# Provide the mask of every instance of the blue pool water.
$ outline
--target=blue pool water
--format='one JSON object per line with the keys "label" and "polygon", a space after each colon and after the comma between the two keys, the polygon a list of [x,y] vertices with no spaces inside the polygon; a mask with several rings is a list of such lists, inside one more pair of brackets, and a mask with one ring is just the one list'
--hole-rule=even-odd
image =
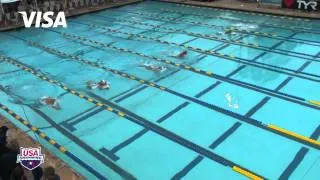
{"label": "blue pool water", "polygon": [[[81,174],[88,179],[247,179],[245,171],[260,177],[270,179],[318,179],[320,164],[319,140],[320,132],[320,107],[309,101],[320,101],[320,21],[314,20],[298,19],[268,15],[186,6],[176,4],[147,1],[140,3],[88,14],[68,19],[68,29],[24,29],[0,33],[0,92],[1,114],[6,117]],[[111,90],[88,90],[85,81],[107,79],[111,84]],[[39,104],[39,99],[43,96],[59,97],[62,110],[58,110]],[[140,67],[144,63],[152,63],[168,67],[165,72],[155,73]],[[187,56],[181,59],[170,56],[188,50]],[[22,123],[20,118],[37,128],[32,130]],[[41,132],[51,139],[38,137]],[[12,112],[8,113],[4,106],[8,107]],[[66,150],[61,150],[62,145]]]}

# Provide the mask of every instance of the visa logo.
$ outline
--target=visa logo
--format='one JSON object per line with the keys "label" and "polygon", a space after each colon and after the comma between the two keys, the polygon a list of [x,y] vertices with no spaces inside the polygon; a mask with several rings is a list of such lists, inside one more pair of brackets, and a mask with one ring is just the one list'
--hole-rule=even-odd
{"label": "visa logo", "polygon": [[66,19],[65,17],[65,13],[63,12],[58,12],[57,16],[56,16],[55,20],[53,20],[54,12],[50,11],[44,13],[40,12],[31,12],[30,16],[28,17],[26,12],[19,12],[22,16],[24,23],[24,24],[26,28],[30,28],[34,20],[35,17],[35,27],[37,28],[41,27],[44,28],[48,28],[52,27],[57,28],[55,27],[61,26],[65,28],[67,27]]}

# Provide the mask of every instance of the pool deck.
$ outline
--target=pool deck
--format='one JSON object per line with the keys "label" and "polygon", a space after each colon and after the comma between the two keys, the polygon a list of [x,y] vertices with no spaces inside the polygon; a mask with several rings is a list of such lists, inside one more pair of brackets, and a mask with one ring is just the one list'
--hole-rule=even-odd
{"label": "pool deck", "polygon": [[296,17],[305,18],[320,19],[320,11],[316,12],[306,12],[299,10],[287,9],[279,7],[273,5],[263,4],[258,8],[257,7],[257,3],[253,2],[244,1],[236,0],[219,0],[210,2],[206,2],[187,0],[160,0],[158,1],[166,2],[184,4],[188,5],[192,5],[208,7],[218,8],[234,10],[246,11],[254,13],[265,13],[277,15]]}
{"label": "pool deck", "polygon": [[[14,137],[22,137],[18,139],[16,139],[21,147],[41,147],[41,150],[44,155],[45,153],[45,161],[43,165],[41,165],[42,167],[51,166],[55,167],[56,172],[60,177],[61,179],[66,180],[76,180],[74,179],[80,180],[84,180],[85,178],[78,174],[61,160],[57,157],[51,153],[38,143],[36,142],[29,136],[27,134],[16,127],[8,120],[4,117],[0,115],[0,127],[4,125],[8,127],[10,132],[10,137],[9,135],[8,139],[12,139]],[[32,177],[31,173],[26,172],[27,177]]]}
{"label": "pool deck", "polygon": [[[115,2],[109,3],[102,5],[88,7],[79,9],[75,9],[66,11],[65,12],[66,17],[71,17],[89,13],[99,11],[110,8],[114,8],[122,6],[139,2],[144,1],[142,0],[126,0],[119,2]],[[16,29],[25,27],[24,26],[24,25],[21,21],[21,23],[13,25],[6,26],[4,27],[0,27],[0,32],[3,31],[7,31]]]}

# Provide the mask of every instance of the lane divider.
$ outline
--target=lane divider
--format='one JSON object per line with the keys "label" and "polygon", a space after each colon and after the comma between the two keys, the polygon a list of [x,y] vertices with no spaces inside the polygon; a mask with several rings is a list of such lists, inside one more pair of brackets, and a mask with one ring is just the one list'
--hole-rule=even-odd
{"label": "lane divider", "polygon": [[41,79],[56,85],[62,88],[66,91],[71,93],[96,105],[96,106],[100,106],[105,108],[105,110],[109,111],[119,116],[129,120],[137,123],[142,126],[155,132],[175,142],[191,149],[223,165],[229,166],[231,168],[238,167],[236,168],[242,169],[249,174],[242,174],[245,175],[251,174],[260,178],[262,179],[266,179],[261,176],[246,169],[237,164],[222,157],[210,151],[187,140],[186,140],[179,136],[153,123],[147,120],[137,119],[132,117],[126,113],[117,109],[117,107],[113,107],[106,104],[98,101],[94,99],[76,91],[71,89],[64,85],[60,82],[56,80],[53,80],[38,72],[37,72],[30,67],[26,67],[15,59],[2,56],[0,56],[0,59],[2,59],[6,62],[14,65],[32,74]]}
{"label": "lane divider", "polygon": [[253,180],[263,180],[261,177],[257,176],[254,174],[252,174],[252,173],[245,170],[239,167],[235,166],[231,168],[233,169],[233,170],[243,175],[244,175],[249,178]]}
{"label": "lane divider", "polygon": [[182,4],[177,4],[177,6],[193,8],[202,9],[218,11],[223,11],[237,13],[241,14],[254,15],[269,17],[275,18],[279,18],[289,20],[295,21],[298,20],[308,22],[310,22],[310,19],[305,18],[291,17],[278,15],[268,14],[259,13],[253,12],[243,11],[239,11],[228,9],[224,9],[213,7],[196,6],[192,5]]}
{"label": "lane divider", "polygon": [[[250,43],[245,41],[235,40],[211,34],[206,34],[190,32],[185,30],[167,27],[160,26],[158,25],[154,25],[147,23],[140,23],[142,26],[142,24],[153,27],[161,29],[175,32],[179,33],[183,33],[195,37],[207,39],[214,40],[230,44],[233,44],[241,46],[248,47],[264,51],[270,52],[287,56],[293,57],[304,58],[302,59],[318,62],[320,62],[320,60],[315,59],[312,55],[286,50],[281,50],[277,49],[277,50],[270,49],[270,48],[265,46],[261,46],[257,43]],[[162,20],[166,18],[167,17],[162,17],[156,16],[152,19],[158,20]],[[136,14],[144,15],[144,13],[132,12]],[[129,22],[133,23],[129,20],[121,20],[124,22]],[[109,18],[104,16],[97,15],[95,15],[100,17]],[[169,21],[174,21],[169,19],[175,19],[173,18],[168,18],[168,22]],[[154,29],[155,31],[159,31],[160,30]],[[137,22],[135,21],[134,21],[135,24]]]}
{"label": "lane divider", "polygon": [[309,100],[308,102],[311,104],[316,105],[314,106],[319,106],[320,108],[320,101]]}
{"label": "lane divider", "polygon": [[18,121],[25,126],[35,133],[44,140],[51,144],[53,146],[68,157],[80,165],[98,178],[102,180],[106,180],[108,179],[99,173],[93,168],[84,162],[72,153],[65,147],[61,145],[55,140],[51,138],[41,131],[36,127],[31,124],[26,120],[21,117],[17,114],[4,105],[0,103],[0,109],[1,109],[7,113],[16,120]]}
{"label": "lane divider", "polygon": [[[79,56],[75,56],[50,48],[41,45],[37,43],[30,41],[26,41],[29,43],[34,46],[45,50],[52,53],[53,54],[60,56],[64,58],[68,58],[85,63],[91,66],[96,67],[120,76],[124,77],[128,79],[135,80],[142,84],[143,84],[159,89],[180,97],[191,101],[200,105],[232,117],[249,124],[259,128],[264,129],[282,136],[283,132],[279,130],[280,134],[271,130],[275,130],[271,128],[270,128],[268,124],[264,124],[260,121],[255,120],[250,118],[244,119],[244,117],[238,114],[227,112],[218,107],[199,100],[185,95],[172,90],[166,87],[162,86],[159,85],[154,82],[150,82],[148,81],[120,71],[105,67],[100,64],[94,63],[91,61],[83,59]],[[307,145],[317,145],[311,141],[307,141],[304,139],[300,139],[302,143],[307,143]],[[295,136],[293,136],[293,140],[297,140]],[[290,136],[285,136],[283,137],[288,137],[292,139],[292,137]],[[122,113],[119,114],[123,115]],[[315,147],[318,148],[320,147]]]}
{"label": "lane divider", "polygon": [[315,106],[314,103],[309,103],[312,102],[317,102],[319,101],[303,99],[304,98],[291,95],[266,88],[252,84],[237,80],[229,78],[219,75],[213,73],[209,71],[201,70],[202,69],[192,67],[188,65],[176,63],[172,61],[153,56],[134,51],[129,49],[117,47],[110,44],[107,44],[93,40],[80,36],[70,34],[51,30],[52,31],[67,37],[77,40],[81,41],[85,41],[98,45],[102,47],[114,49],[119,51],[128,53],[140,56],[145,58],[149,58],[155,61],[170,65],[193,72],[199,74],[213,78],[239,86],[272,96],[305,106],[308,107],[315,109],[320,110],[320,106]]}
{"label": "lane divider", "polygon": [[[127,35],[132,37],[136,37],[136,39],[141,40],[150,40],[165,44],[167,44],[171,46],[178,46],[192,51],[201,53],[225,59],[231,61],[239,63],[240,62],[247,65],[264,69],[270,70],[275,72],[282,73],[292,76],[317,82],[320,82],[320,80],[311,78],[309,77],[305,77],[307,76],[311,76],[320,78],[320,76],[318,75],[302,72],[287,68],[268,64],[260,62],[252,62],[252,61],[236,57],[231,54],[225,54],[214,51],[204,50],[200,48],[195,48],[186,44],[181,45],[181,44],[175,42],[171,42],[164,40],[162,40],[156,37],[149,37],[144,35],[138,34],[134,34],[114,29],[103,26],[91,24],[82,23],[75,21],[71,21],[73,22],[81,24],[86,25],[93,28],[100,28],[108,31],[114,33],[118,33]],[[288,72],[284,72],[279,70],[290,71]],[[299,75],[297,74],[301,74],[306,75],[306,76]],[[278,70],[273,69],[271,68],[276,68]],[[265,68],[267,67],[265,66],[270,67],[270,68]]]}
{"label": "lane divider", "polygon": [[315,140],[310,138],[296,133],[282,128],[272,124],[269,124],[268,127],[278,132],[280,132],[286,135],[287,135],[297,138],[295,139],[300,139],[310,143],[314,144],[318,146],[320,146],[320,141]]}

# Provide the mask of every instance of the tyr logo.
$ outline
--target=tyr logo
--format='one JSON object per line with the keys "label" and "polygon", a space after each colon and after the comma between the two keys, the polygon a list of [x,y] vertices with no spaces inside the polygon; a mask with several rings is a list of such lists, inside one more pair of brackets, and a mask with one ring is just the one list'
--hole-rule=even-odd
{"label": "tyr logo", "polygon": [[307,2],[303,0],[299,0],[297,1],[298,5],[298,9],[302,9],[302,3],[304,5],[304,9],[307,10],[309,6],[314,10],[316,10],[317,4],[317,2],[315,1],[311,1]]}

